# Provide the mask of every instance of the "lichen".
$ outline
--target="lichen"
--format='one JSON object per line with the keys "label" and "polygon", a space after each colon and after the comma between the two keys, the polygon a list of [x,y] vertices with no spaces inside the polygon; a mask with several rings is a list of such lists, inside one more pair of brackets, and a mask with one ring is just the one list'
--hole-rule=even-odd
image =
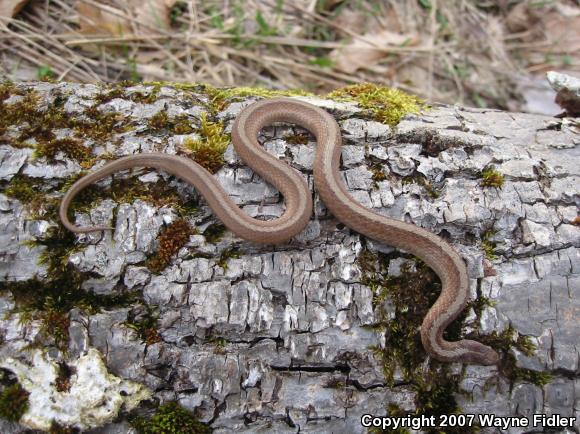
{"label": "lichen", "polygon": [[188,222],[183,219],[176,220],[166,227],[164,231],[158,236],[159,247],[156,253],[146,261],[147,267],[152,271],[157,273],[163,270],[169,263],[172,257],[188,242],[191,235],[195,233],[194,230]]}
{"label": "lichen", "polygon": [[230,142],[230,135],[225,133],[222,122],[213,122],[208,119],[207,113],[203,112],[201,116],[199,132],[201,139],[186,138],[183,144],[185,148],[192,156],[195,161],[210,172],[214,173],[222,167],[224,163],[223,155]]}
{"label": "lichen", "polygon": [[0,418],[13,422],[19,422],[24,413],[26,412],[29,406],[29,400],[28,402],[29,393],[17,382],[7,386],[0,392]]}
{"label": "lichen", "polygon": [[333,91],[326,95],[327,98],[339,100],[355,101],[362,107],[371,111],[376,120],[387,124],[392,127],[399,123],[402,117],[409,113],[419,113],[425,106],[424,101],[417,97],[406,93],[397,89],[380,86],[370,83],[361,83],[340,88]]}
{"label": "lichen", "polygon": [[158,408],[156,412],[151,418],[147,419],[142,417],[134,418],[131,422],[132,426],[136,429],[139,434],[204,434],[212,432],[211,428],[204,424],[196,420],[193,414],[183,408],[175,402],[168,402]]}
{"label": "lichen", "polygon": [[501,188],[504,182],[504,178],[502,174],[496,170],[490,167],[488,167],[482,171],[480,176],[481,180],[480,185],[484,187],[492,187]]}
{"label": "lichen", "polygon": [[81,355],[78,359],[69,361],[69,368],[75,373],[69,377],[68,391],[62,392],[57,389],[57,380],[62,377],[62,364],[45,350],[31,348],[27,353],[26,361],[10,357],[0,357],[0,367],[12,372],[30,395],[29,405],[25,413],[19,418],[19,423],[29,428],[48,432],[55,424],[64,427],[74,427],[84,431],[112,422],[121,410],[132,411],[142,401],[151,398],[151,391],[141,384],[120,378],[109,373],[102,354],[94,348],[89,348],[85,354]]}

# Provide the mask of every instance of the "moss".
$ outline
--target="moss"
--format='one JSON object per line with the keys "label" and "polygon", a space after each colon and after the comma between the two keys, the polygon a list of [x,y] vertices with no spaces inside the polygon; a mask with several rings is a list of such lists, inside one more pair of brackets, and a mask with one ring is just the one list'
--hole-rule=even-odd
{"label": "moss", "polygon": [[[414,259],[415,270],[407,263],[402,266],[400,276],[394,277],[388,274],[389,262],[401,254],[392,254],[372,253],[365,248],[360,253],[357,262],[363,274],[362,282],[370,288],[373,293],[373,304],[378,315],[377,323],[372,327],[384,334],[385,348],[373,347],[369,348],[381,362],[387,384],[392,387],[395,383],[394,373],[398,370],[411,389],[416,393],[415,412],[404,412],[397,408],[388,408],[389,415],[435,415],[457,413],[461,411],[455,397],[459,390],[461,375],[451,373],[449,365],[432,359],[426,364],[427,355],[422,345],[420,335],[420,327],[427,312],[440,294],[441,286],[439,279],[423,262]],[[467,313],[466,309],[462,315],[446,329],[445,338],[451,340],[461,339],[462,323]],[[469,432],[464,429],[447,429],[447,433]],[[427,433],[439,433],[439,429],[426,429]],[[386,314],[385,303],[389,306],[390,315]]]}
{"label": "moss", "polygon": [[[416,393],[416,409],[413,414],[435,415],[457,413],[461,411],[455,399],[455,395],[460,392],[458,388],[462,375],[449,373],[449,365],[432,360],[425,366],[426,354],[422,346],[419,332],[422,321],[430,307],[438,297],[441,289],[438,277],[421,261],[415,260],[416,271],[412,272],[408,265],[403,266],[399,277],[389,276],[387,272],[390,260],[395,255],[374,254],[363,248],[357,260],[363,276],[362,282],[368,286],[374,294],[373,305],[379,314],[377,323],[372,327],[384,333],[385,348],[371,347],[372,352],[381,360],[385,377],[389,385],[394,385],[394,371],[399,369],[403,378]],[[465,338],[474,339],[495,349],[502,355],[499,368],[503,375],[513,383],[517,381],[531,382],[541,387],[548,383],[552,377],[547,373],[518,367],[514,356],[510,350],[515,348],[528,356],[533,355],[536,349],[529,337],[520,335],[511,326],[501,332],[480,336],[475,333],[465,336],[462,332],[462,325],[471,307],[479,318],[486,307],[493,305],[493,302],[485,297],[479,297],[469,303],[462,313],[446,330],[444,334],[445,339],[453,341]],[[394,319],[385,314],[385,309],[378,306],[388,303]],[[479,427],[472,427],[473,432],[477,431]],[[445,432],[466,432],[460,430]],[[434,433],[438,430],[427,430]]]}
{"label": "moss", "polygon": [[45,338],[50,338],[54,340],[54,345],[59,348],[66,349],[69,339],[69,332],[70,320],[67,312],[56,307],[50,306],[55,303],[50,299],[48,299],[43,311],[38,314],[42,321],[41,332]]}
{"label": "moss", "polygon": [[71,384],[70,380],[75,371],[74,368],[72,368],[64,362],[60,362],[58,366],[58,372],[57,377],[55,381],[55,387],[57,391],[62,392],[66,392],[70,391]]}
{"label": "moss", "polygon": [[328,94],[327,97],[332,99],[356,101],[362,107],[371,111],[376,120],[387,124],[392,127],[398,124],[402,117],[409,113],[418,113],[425,105],[424,101],[417,97],[406,93],[397,89],[380,86],[370,83],[361,83],[340,88]]}
{"label": "moss", "polygon": [[184,146],[192,155],[195,161],[210,172],[214,173],[222,167],[224,163],[223,155],[230,142],[230,135],[225,133],[222,123],[209,121],[205,112],[201,117],[201,125],[199,131],[201,138],[197,139],[187,138],[184,142]]}
{"label": "moss", "polygon": [[140,339],[148,345],[151,345],[161,341],[161,338],[158,332],[158,319],[149,305],[145,305],[142,310],[135,314],[135,309],[129,312],[128,319],[124,324],[128,327],[136,331],[139,335]]}
{"label": "moss", "polygon": [[304,145],[308,144],[309,140],[309,134],[307,133],[298,133],[296,134],[291,134],[284,137],[284,139],[288,144],[299,145]]}
{"label": "moss", "polygon": [[[395,403],[390,403],[387,407],[387,414],[392,417],[404,417],[408,414],[403,410]],[[389,429],[389,433],[400,434],[410,434],[410,431],[406,428],[400,427],[396,429]],[[368,431],[369,434],[379,434],[385,432],[379,427],[370,427]]]}
{"label": "moss", "polygon": [[[384,317],[379,320],[386,330],[385,336],[386,340],[385,347],[386,351],[376,349],[383,360],[383,368],[385,376],[390,385],[394,384],[394,373],[397,366],[402,370],[403,377],[409,381],[417,377],[417,373],[422,370],[422,365],[426,355],[420,339],[419,329],[423,319],[431,305],[436,301],[441,288],[437,276],[425,265],[421,262],[417,262],[416,272],[411,272],[408,263],[403,266],[399,277],[387,276],[389,258],[381,255],[373,255],[367,251],[363,259],[368,265],[361,265],[359,255],[359,264],[365,275],[364,283],[371,287],[374,293],[374,304],[378,305],[387,300],[393,305],[395,320],[390,320]],[[369,268],[369,258],[375,259],[370,264],[380,258],[378,271]]]}
{"label": "moss", "polygon": [[29,394],[18,382],[5,387],[0,393],[0,418],[13,422],[18,422],[27,410],[29,406],[28,398]]}
{"label": "moss", "polygon": [[103,104],[117,98],[126,98],[126,90],[122,87],[115,87],[105,92],[101,93],[95,97],[95,101],[99,104]]}
{"label": "moss", "polygon": [[415,184],[419,185],[424,188],[426,192],[429,197],[435,199],[439,197],[441,193],[437,189],[424,175],[418,173],[408,176],[402,178],[402,185]]}
{"label": "moss", "polygon": [[0,103],[4,102],[7,99],[11,96],[16,95],[22,95],[22,90],[18,89],[14,83],[9,81],[3,81],[0,85]]}
{"label": "moss", "polygon": [[229,247],[222,252],[218,261],[217,260],[217,265],[224,269],[224,271],[227,270],[228,264],[228,260],[231,258],[238,258],[240,257],[240,253],[238,248],[236,247]]}
{"label": "moss", "polygon": [[191,124],[191,122],[186,115],[180,115],[170,119],[166,110],[161,110],[149,119],[148,124],[151,129],[155,131],[166,131],[175,134],[191,134],[194,130]]}
{"label": "moss", "polygon": [[[130,126],[119,113],[103,113],[98,110],[98,102],[92,107],[86,109],[82,118],[72,116],[64,111],[64,98],[56,96],[52,102],[46,106],[41,108],[39,95],[33,91],[19,91],[21,98],[10,105],[6,105],[4,101],[0,101],[0,135],[4,134],[9,127],[18,127],[21,133],[17,139],[5,139],[9,144],[16,147],[33,146],[26,142],[33,138],[37,145],[37,154],[53,158],[60,149],[71,158],[79,159],[79,162],[85,161],[90,156],[90,150],[82,145],[81,140],[90,139],[102,142],[110,139],[113,134],[127,131]],[[56,139],[54,129],[70,129],[74,133],[65,139]],[[5,87],[0,92],[6,93],[11,92],[10,87]]]}
{"label": "moss", "polygon": [[224,354],[226,353],[226,349],[227,341],[224,337],[218,336],[211,336],[207,338],[207,343],[208,343],[214,346],[214,353],[217,354]]}
{"label": "moss", "polygon": [[147,260],[146,264],[149,269],[154,272],[160,272],[168,265],[172,257],[188,242],[191,235],[195,233],[190,224],[185,219],[178,219],[167,226],[163,232],[158,236],[159,246],[157,251],[152,257]]}
{"label": "moss", "polygon": [[190,214],[195,211],[195,202],[191,200],[184,201],[181,196],[177,193],[176,188],[168,186],[166,182],[162,180],[152,183],[144,184],[136,178],[127,178],[123,179],[118,179],[114,181],[111,187],[104,195],[110,195],[116,202],[125,203],[131,203],[138,199],[152,203],[157,207],[168,206],[172,206],[178,213],[182,217]]}
{"label": "moss", "polygon": [[14,198],[24,203],[29,203],[38,198],[41,194],[38,189],[38,183],[31,178],[24,175],[16,175],[11,181],[4,191],[7,196]]}
{"label": "moss", "polygon": [[56,139],[41,143],[37,147],[35,154],[36,156],[45,157],[49,160],[54,160],[59,151],[64,153],[68,157],[80,162],[84,162],[90,159],[92,155],[91,149],[81,144],[79,140],[72,138],[63,138],[61,139]]}
{"label": "moss", "polygon": [[214,244],[218,242],[222,237],[226,231],[226,227],[220,223],[216,223],[208,226],[203,233],[203,235],[208,243]]}
{"label": "moss", "polygon": [[56,345],[63,349],[66,344],[68,337],[68,328],[69,322],[68,313],[72,308],[76,307],[92,314],[96,313],[103,309],[130,305],[140,299],[141,294],[137,291],[131,292],[120,292],[113,294],[101,295],[79,288],[87,276],[63,266],[64,269],[52,274],[50,280],[44,281],[37,279],[19,282],[0,282],[0,291],[9,291],[15,299],[16,305],[15,311],[19,312],[28,318],[37,318],[42,320],[41,330],[46,337],[54,338]]}
{"label": "moss", "polygon": [[49,433],[50,434],[77,434],[81,432],[78,428],[63,426],[62,426],[57,423],[53,422],[50,428]]}
{"label": "moss", "polygon": [[516,358],[510,351],[513,347],[527,356],[531,356],[536,352],[536,347],[531,341],[529,337],[524,335],[520,335],[510,324],[507,328],[500,332],[494,331],[489,335],[481,337],[480,341],[485,344],[491,346],[499,351],[503,354],[502,360],[500,366],[500,370],[504,376],[508,378],[512,383],[519,381],[529,382],[538,386],[542,387],[551,381],[552,377],[551,373],[537,371],[529,369],[518,367]]}
{"label": "moss", "polygon": [[251,96],[255,96],[263,98],[269,98],[285,96],[308,96],[312,95],[311,93],[300,89],[280,90],[275,90],[258,87],[246,87],[224,88],[218,88],[208,85],[204,85],[203,91],[210,96],[212,112],[216,113],[224,109],[234,100],[238,98],[243,98]]}
{"label": "moss", "polygon": [[104,142],[111,139],[114,134],[130,131],[131,127],[127,120],[120,113],[112,112],[105,113],[98,110],[98,104],[86,109],[84,114],[88,120],[75,119],[71,125],[75,132],[80,138],[87,139],[91,139],[97,142]]}
{"label": "moss", "polygon": [[203,434],[212,432],[210,427],[196,420],[193,414],[183,408],[174,402],[169,402],[159,407],[156,412],[151,418],[147,419],[140,417],[134,419],[130,422],[139,434]]}
{"label": "moss", "polygon": [[138,292],[121,291],[110,294],[98,294],[82,288],[83,283],[89,278],[91,274],[81,272],[68,264],[68,259],[71,254],[79,249],[75,242],[77,236],[59,226],[50,230],[44,239],[31,242],[36,246],[44,247],[40,261],[46,268],[48,277],[45,281],[35,278],[27,281],[7,282],[0,282],[0,291],[6,291],[10,292],[15,301],[14,312],[19,312],[24,320],[34,318],[42,320],[41,331],[44,337],[53,341],[56,346],[65,352],[68,341],[69,311],[74,308],[78,308],[88,313],[93,314],[104,308],[111,308],[131,305],[143,295]]}
{"label": "moss", "polygon": [[380,166],[376,165],[370,168],[370,169],[372,173],[372,179],[375,183],[383,181],[387,179],[387,177]]}
{"label": "moss", "polygon": [[495,231],[491,230],[487,230],[482,234],[482,238],[481,245],[487,259],[490,260],[494,260],[498,257],[495,250],[496,246],[495,242],[491,241],[491,238],[495,235]]}
{"label": "moss", "polygon": [[326,382],[323,387],[327,388],[338,389],[343,389],[347,386],[347,382],[343,379],[338,379],[340,378],[333,377]]}
{"label": "moss", "polygon": [[[74,211],[87,211],[94,206],[94,203],[105,197],[110,197],[115,201],[119,203],[132,203],[139,199],[153,204],[158,207],[169,206],[173,207],[177,212],[179,216],[184,217],[195,212],[196,208],[196,201],[189,199],[185,199],[177,192],[177,188],[171,186],[165,181],[161,179],[156,182],[143,183],[137,178],[131,177],[129,178],[114,178],[110,186],[104,188],[93,184],[88,186],[81,191],[75,198],[69,209],[70,216],[72,216]],[[64,194],[72,185],[77,180],[85,174],[77,174],[65,180],[58,186],[58,190]]]}
{"label": "moss", "polygon": [[537,371],[529,369],[518,367],[516,359],[513,354],[507,354],[505,357],[501,367],[501,372],[513,383],[517,381],[521,381],[531,383],[539,387],[543,387],[551,381],[553,377],[550,373]]}
{"label": "moss", "polygon": [[168,127],[169,122],[169,118],[166,110],[161,110],[151,117],[148,122],[149,127],[154,130],[161,130]]}
{"label": "moss", "polygon": [[175,117],[172,121],[172,131],[174,134],[183,135],[192,133],[194,130],[189,119],[187,115],[180,115]]}
{"label": "moss", "polygon": [[480,296],[475,299],[469,302],[466,309],[473,308],[475,315],[479,318],[483,312],[484,309],[495,306],[495,302],[484,296]]}
{"label": "moss", "polygon": [[504,182],[504,178],[502,174],[492,168],[485,168],[480,175],[481,179],[480,185],[484,187],[492,187],[501,188]]}

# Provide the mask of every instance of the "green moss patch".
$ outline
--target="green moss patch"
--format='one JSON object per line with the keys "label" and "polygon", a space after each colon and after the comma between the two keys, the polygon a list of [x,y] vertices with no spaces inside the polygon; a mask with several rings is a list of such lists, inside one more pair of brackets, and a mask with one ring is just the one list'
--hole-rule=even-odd
{"label": "green moss patch", "polygon": [[[84,117],[72,116],[64,111],[65,96],[57,96],[47,106],[41,107],[40,95],[36,91],[22,90],[5,83],[0,88],[0,136],[5,135],[9,128],[18,127],[20,132],[17,138],[8,138],[4,136],[4,141],[13,146],[18,147],[26,146],[35,147],[37,156],[44,156],[53,160],[58,151],[64,152],[67,156],[87,165],[92,162],[90,149],[83,145],[82,141],[89,139],[102,142],[110,139],[114,134],[126,131],[131,127],[119,113],[103,113],[98,110],[99,102],[84,111]],[[58,129],[70,129],[73,133],[66,138],[57,139],[55,132]],[[21,97],[12,104],[6,104],[4,100],[13,95]],[[36,143],[32,145],[31,138]]]}
{"label": "green moss patch", "polygon": [[12,179],[3,192],[8,196],[24,203],[30,203],[38,199],[43,195],[39,190],[40,185],[39,181],[24,175],[15,175]]}
{"label": "green moss patch", "polygon": [[490,239],[495,235],[495,231],[491,230],[483,232],[482,236],[481,245],[487,259],[492,260],[497,259],[497,255],[495,250],[497,244]]}
{"label": "green moss patch", "polygon": [[[396,277],[387,274],[390,261],[401,254],[391,254],[373,253],[363,248],[358,258],[358,264],[363,274],[362,283],[370,287],[373,293],[373,304],[378,315],[377,323],[372,327],[384,334],[385,347],[371,347],[370,349],[381,362],[385,378],[389,386],[395,386],[395,372],[400,372],[402,379],[416,394],[414,415],[426,415],[426,416],[457,413],[461,412],[456,396],[462,375],[450,372],[449,364],[432,359],[426,364],[427,355],[422,345],[420,334],[420,327],[427,312],[440,295],[441,285],[438,276],[421,261],[414,259],[414,271],[408,263],[402,265],[400,275]],[[473,301],[464,311],[445,331],[444,338],[452,341],[464,338],[462,334],[462,325],[470,306],[480,313],[487,304],[484,298]],[[410,413],[391,406],[387,409],[390,415],[404,416]],[[463,429],[447,428],[446,433],[468,432]],[[427,429],[427,433],[440,433],[440,429]],[[476,339],[482,341],[480,337],[472,336]]]}
{"label": "green moss patch", "polygon": [[29,406],[28,398],[29,394],[18,382],[8,385],[0,392],[0,418],[13,422],[18,422],[27,410]]}
{"label": "green moss patch", "polygon": [[362,107],[371,111],[376,120],[387,124],[392,127],[398,124],[402,117],[409,113],[419,113],[421,109],[425,107],[424,101],[417,97],[406,93],[397,89],[380,86],[370,83],[362,83],[344,87],[331,92],[325,97],[340,100],[355,101]]}
{"label": "green moss patch", "polygon": [[536,385],[542,387],[551,381],[552,377],[551,373],[537,371],[529,369],[518,367],[515,356],[509,351],[513,348],[517,349],[526,356],[532,356],[537,349],[528,336],[520,335],[511,325],[501,332],[494,331],[489,335],[481,337],[480,341],[485,344],[491,346],[501,352],[503,356],[500,366],[500,370],[505,377],[509,379],[512,384],[518,381],[528,382]]}
{"label": "green moss patch", "polygon": [[492,187],[501,188],[504,182],[504,178],[502,174],[496,170],[492,168],[485,168],[480,175],[481,179],[480,185],[484,187]]}
{"label": "green moss patch", "polygon": [[236,247],[229,247],[222,252],[218,261],[217,260],[217,265],[221,267],[222,269],[227,270],[228,266],[228,263],[229,259],[234,258],[240,258],[240,252],[238,248]]}
{"label": "green moss patch", "polygon": [[46,157],[49,161],[55,159],[57,153],[62,152],[69,158],[79,161],[86,161],[91,157],[92,153],[90,149],[82,144],[78,139],[70,138],[64,138],[62,139],[55,139],[39,144],[35,152],[35,156]]}
{"label": "green moss patch", "polygon": [[218,242],[223,236],[227,230],[225,226],[221,223],[216,223],[208,226],[203,233],[207,243],[214,244]]}
{"label": "green moss patch", "polygon": [[310,96],[314,94],[300,89],[280,90],[276,90],[258,87],[246,87],[224,88],[216,88],[206,84],[203,91],[209,95],[211,99],[212,111],[216,113],[223,110],[232,102],[237,99],[243,99],[247,97],[254,96],[265,98],[269,98],[287,96]]}
{"label": "green moss patch", "polygon": [[285,140],[288,144],[299,145],[304,145],[308,144],[309,140],[309,134],[307,133],[295,133],[297,134],[292,134],[284,136],[284,142]]}
{"label": "green moss patch", "polygon": [[[460,392],[459,386],[463,374],[450,373],[449,364],[431,360],[426,364],[427,355],[421,343],[420,328],[425,315],[439,296],[441,289],[440,281],[436,274],[420,261],[414,258],[415,270],[405,263],[401,268],[401,275],[396,277],[388,275],[387,271],[391,260],[401,254],[372,253],[364,248],[358,258],[358,263],[363,275],[362,283],[368,286],[373,293],[373,304],[378,315],[377,323],[372,327],[384,334],[385,347],[370,347],[372,351],[382,363],[384,375],[388,385],[395,385],[395,371],[400,372],[403,380],[416,394],[414,414],[431,415],[449,414],[462,412],[455,397]],[[479,318],[487,306],[494,304],[486,297],[479,297],[469,303],[465,310],[445,331],[444,338],[453,341],[465,338],[474,339],[497,350],[502,356],[499,367],[501,372],[513,383],[517,381],[528,381],[541,387],[551,380],[550,374],[517,367],[515,358],[510,351],[514,347],[530,357],[536,349],[528,337],[520,335],[511,327],[501,332],[494,332],[489,335],[479,336],[476,331],[465,337],[462,331],[464,319],[471,308]],[[389,415],[406,415],[400,409],[390,408]],[[467,432],[462,429],[447,428],[446,433]],[[441,432],[435,428],[425,431],[433,434]]]}
{"label": "green moss patch", "polygon": [[174,402],[169,402],[159,407],[156,412],[151,418],[147,419],[140,417],[136,418],[131,421],[132,426],[136,429],[139,434],[204,434],[213,432],[210,427],[198,421],[193,414],[183,408],[178,404]]}
{"label": "green moss patch", "polygon": [[94,292],[82,289],[82,285],[91,275],[77,270],[68,264],[68,257],[80,248],[75,244],[76,236],[60,226],[51,229],[48,235],[42,240],[37,240],[31,243],[46,248],[41,255],[41,263],[46,266],[48,278],[44,280],[36,279],[14,282],[0,282],[0,291],[9,291],[14,299],[16,305],[14,311],[20,313],[23,320],[38,319],[42,321],[41,332],[45,337],[53,340],[55,345],[65,351],[68,343],[69,311],[74,308],[79,308],[88,313],[96,313],[105,308],[128,306],[140,299],[141,294],[137,292],[120,291],[113,294],[95,294]]}
{"label": "green moss patch", "polygon": [[201,117],[201,125],[199,131],[201,138],[197,139],[188,138],[184,142],[184,147],[192,156],[195,161],[213,174],[222,167],[224,163],[223,155],[231,140],[230,135],[224,132],[224,128],[222,122],[213,122],[209,120],[206,113],[203,113]]}

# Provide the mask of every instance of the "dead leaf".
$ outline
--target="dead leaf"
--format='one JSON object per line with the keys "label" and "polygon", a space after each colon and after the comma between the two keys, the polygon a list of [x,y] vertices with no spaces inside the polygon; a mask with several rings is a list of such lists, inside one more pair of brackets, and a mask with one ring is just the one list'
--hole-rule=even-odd
{"label": "dead leaf", "polygon": [[137,21],[137,31],[142,35],[155,33],[156,29],[164,30],[169,30],[171,25],[170,18],[170,11],[176,2],[178,0],[131,0],[128,3],[133,11],[135,11],[135,17]]}
{"label": "dead leaf", "polygon": [[87,35],[111,36],[146,35],[158,34],[159,30],[164,31],[170,29],[170,11],[177,0],[130,0],[117,7],[111,6],[101,3],[97,6],[79,0],[76,5],[79,16],[80,33]]}
{"label": "dead leaf", "polygon": [[371,66],[377,63],[389,54],[381,49],[377,49],[376,46],[383,48],[395,47],[399,47],[403,45],[417,45],[418,39],[415,35],[395,33],[388,30],[382,30],[376,33],[363,35],[364,41],[360,39],[356,39],[346,46],[333,50],[330,55],[337,68],[347,73],[353,73],[361,67]]}
{"label": "dead leaf", "polygon": [[129,21],[125,18],[122,10],[103,4],[99,7],[80,1],[78,1],[76,5],[77,12],[79,16],[79,32],[85,35],[114,36],[120,36],[132,33]]}
{"label": "dead leaf", "polygon": [[15,16],[28,2],[28,0],[0,0],[0,17],[11,18]]}

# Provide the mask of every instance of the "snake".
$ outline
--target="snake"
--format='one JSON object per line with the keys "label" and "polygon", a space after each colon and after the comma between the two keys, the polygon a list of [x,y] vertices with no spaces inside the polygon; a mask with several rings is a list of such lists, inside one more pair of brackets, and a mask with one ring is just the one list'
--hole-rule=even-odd
{"label": "snake", "polygon": [[238,206],[223,188],[214,175],[188,157],[155,152],[129,155],[110,162],[77,180],[64,195],[60,203],[59,214],[63,226],[76,234],[112,229],[107,226],[79,227],[71,223],[68,217],[68,209],[73,199],[83,188],[116,172],[136,167],[146,167],[162,170],[191,184],[203,197],[218,219],[235,235],[252,242],[266,244],[281,244],[299,234],[308,224],[313,208],[312,194],[302,174],[267,151],[257,140],[261,128],[277,123],[296,124],[308,130],[317,141],[313,170],[315,188],[326,207],[334,217],[354,231],[367,237],[410,253],[420,259],[437,274],[441,282],[441,293],[424,318],[420,330],[421,342],[427,354],[438,361],[490,365],[498,364],[499,354],[492,348],[473,340],[447,341],[443,335],[446,327],[461,314],[468,302],[468,275],[466,265],[454,248],[441,237],[421,227],[385,216],[362,205],[349,193],[341,177],[340,164],[342,141],[341,129],[334,117],[325,110],[305,101],[286,97],[258,101],[244,108],[235,118],[231,134],[233,146],[240,158],[267,182],[276,188],[284,198],[285,208],[281,216],[271,220],[260,220],[250,216]]}

